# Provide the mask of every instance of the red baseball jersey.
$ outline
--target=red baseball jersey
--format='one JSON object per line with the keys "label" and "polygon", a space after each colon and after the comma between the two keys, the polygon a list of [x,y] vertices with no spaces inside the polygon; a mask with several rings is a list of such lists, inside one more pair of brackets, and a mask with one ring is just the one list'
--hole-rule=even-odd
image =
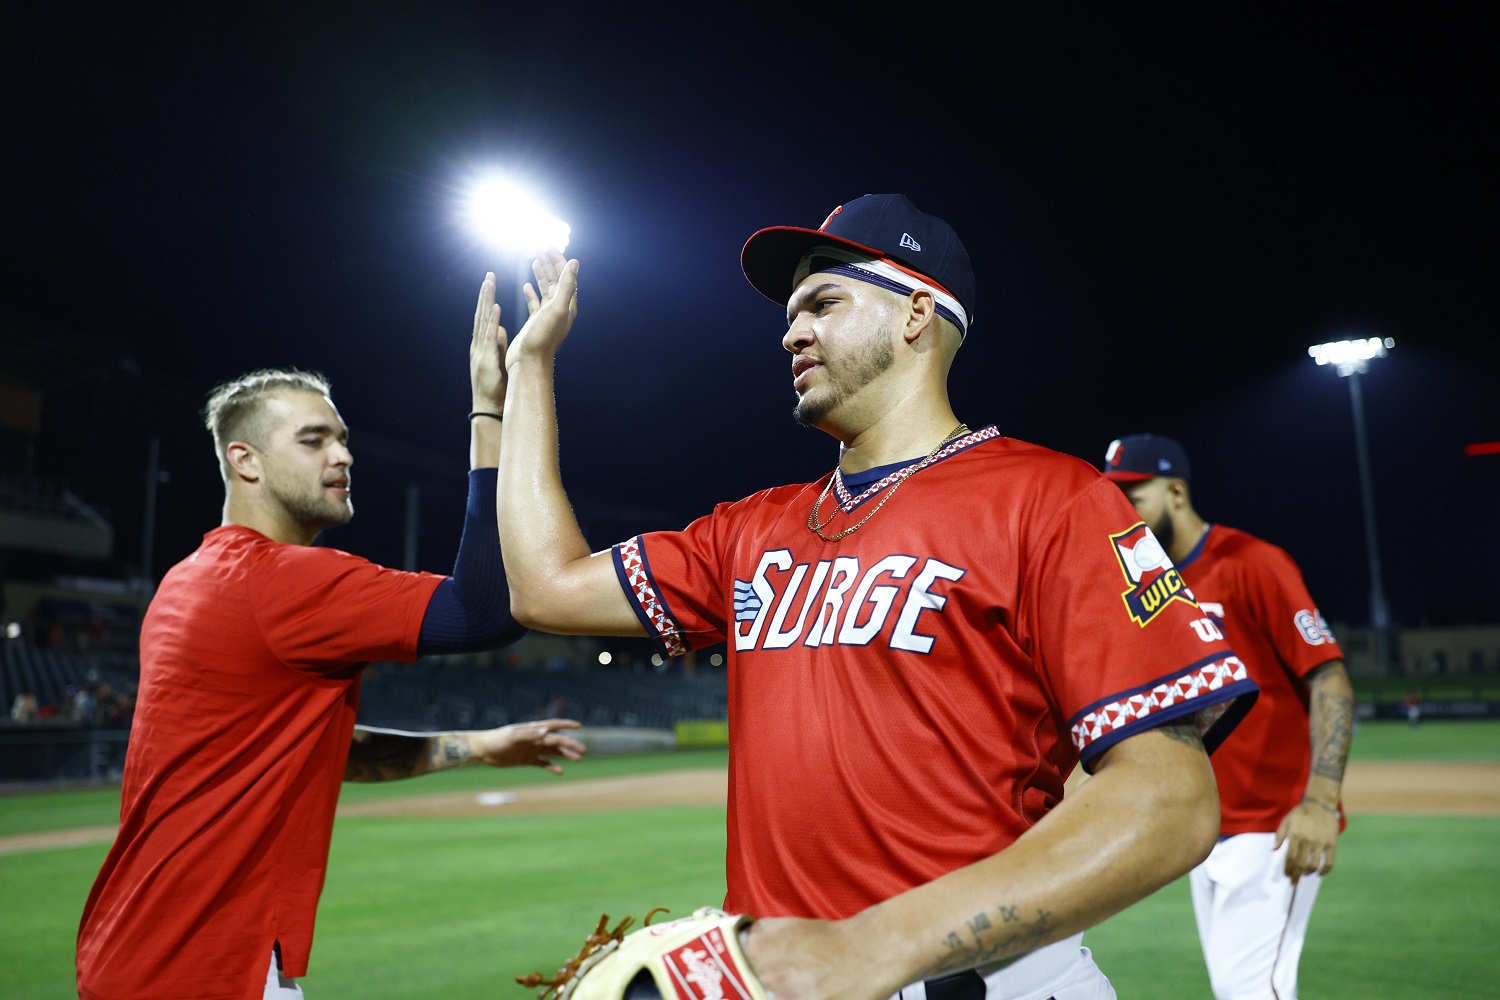
{"label": "red baseball jersey", "polygon": [[78,987],[82,1000],[131,1000],[172,996],[211,1000],[261,998],[273,943],[280,942],[283,974],[305,975],[336,805],[356,717],[360,674],[367,660],[414,661],[422,618],[440,576],[393,571],[335,549],[277,543],[242,525],[209,531],[198,550],[166,574],[144,618],[141,637],[141,680],[123,779],[120,829],[85,906],[78,939]]}
{"label": "red baseball jersey", "polygon": [[[1062,798],[1064,780],[1081,758],[1086,766],[1113,743],[1169,719],[1194,716],[1214,745],[1253,701],[1254,686],[1226,643],[1194,630],[1201,614],[1164,552],[1117,488],[1084,462],[999,435],[991,426],[954,441],[914,475],[900,469],[842,504],[824,533],[833,534],[858,522],[899,482],[899,491],[855,532],[831,543],[808,528],[808,516],[826,481],[771,489],[718,508],[683,531],[647,533],[615,547],[616,570],[642,621],[669,655],[725,641],[728,649],[730,774],[726,910],[768,916],[840,918],[1000,851],[1035,823]],[[842,497],[833,493],[822,504],[825,519]]]}
{"label": "red baseball jersey", "polygon": [[1261,692],[1256,705],[1212,760],[1219,787],[1223,835],[1275,831],[1284,817],[1303,797],[1311,761],[1306,674],[1343,655],[1308,591],[1297,565],[1283,549],[1236,529],[1215,524],[1179,566],[1205,614],[1216,623],[1246,666]]}

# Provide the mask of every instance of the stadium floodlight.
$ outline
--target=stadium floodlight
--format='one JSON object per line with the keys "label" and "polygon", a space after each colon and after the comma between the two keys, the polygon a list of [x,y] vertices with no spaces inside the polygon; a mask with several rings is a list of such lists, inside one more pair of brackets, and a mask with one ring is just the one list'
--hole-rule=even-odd
{"label": "stadium floodlight", "polygon": [[1389,669],[1389,617],[1379,553],[1364,407],[1360,375],[1367,373],[1371,360],[1387,357],[1395,342],[1392,338],[1371,337],[1325,343],[1309,347],[1308,353],[1319,366],[1331,365],[1349,385],[1363,510],[1370,584],[1370,618],[1376,641],[1376,659],[1381,670]]}
{"label": "stadium floodlight", "polygon": [[503,268],[497,268],[502,286],[514,283],[513,306],[506,307],[502,322],[511,335],[518,331],[529,313],[521,287],[533,280],[532,261],[538,252],[549,247],[564,251],[572,233],[569,225],[546,210],[538,198],[507,178],[490,174],[471,183],[463,214],[468,226],[484,244],[513,260],[514,273],[511,279],[504,278]]}
{"label": "stadium floodlight", "polygon": [[510,181],[502,178],[490,178],[474,185],[468,201],[468,217],[476,233],[488,243],[509,252],[531,254],[548,246],[565,251],[571,232],[569,225],[548,212],[535,197]]}
{"label": "stadium floodlight", "polygon": [[1394,340],[1390,338],[1369,337],[1369,338],[1331,342],[1309,347],[1308,352],[1318,365],[1333,365],[1341,377],[1365,373],[1371,360],[1388,356],[1389,349],[1394,347]]}

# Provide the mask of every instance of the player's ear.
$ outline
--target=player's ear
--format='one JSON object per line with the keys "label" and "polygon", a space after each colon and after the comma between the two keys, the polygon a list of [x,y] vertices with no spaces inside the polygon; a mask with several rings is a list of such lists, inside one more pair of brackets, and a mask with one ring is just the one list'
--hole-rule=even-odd
{"label": "player's ear", "polygon": [[1169,478],[1166,482],[1166,489],[1172,509],[1177,510],[1183,509],[1189,505],[1189,495],[1187,482],[1180,478]]}
{"label": "player's ear", "polygon": [[225,448],[225,464],[229,471],[239,480],[247,482],[257,482],[262,475],[258,452],[249,444],[239,441],[231,441]]}
{"label": "player's ear", "polygon": [[904,339],[909,343],[913,343],[927,330],[936,330],[936,322],[938,318],[935,299],[931,292],[925,289],[918,289],[909,293],[906,298],[906,322],[903,328]]}

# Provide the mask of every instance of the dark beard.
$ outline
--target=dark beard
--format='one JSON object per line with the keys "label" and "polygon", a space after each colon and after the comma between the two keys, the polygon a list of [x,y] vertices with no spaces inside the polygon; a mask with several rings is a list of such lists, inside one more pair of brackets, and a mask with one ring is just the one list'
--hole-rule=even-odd
{"label": "dark beard", "polygon": [[805,401],[801,400],[793,406],[792,415],[793,419],[804,427],[816,429],[818,424],[831,410],[838,400],[826,399],[822,403],[815,405],[810,405]]}
{"label": "dark beard", "polygon": [[847,373],[834,377],[828,391],[820,401],[805,397],[799,400],[792,412],[793,418],[802,425],[815,428],[836,406],[890,368],[895,361],[895,350],[891,343],[891,332],[882,327],[881,335],[850,363]]}
{"label": "dark beard", "polygon": [[1152,531],[1164,551],[1170,553],[1175,539],[1175,529],[1169,514],[1163,513],[1156,524],[1151,526]]}

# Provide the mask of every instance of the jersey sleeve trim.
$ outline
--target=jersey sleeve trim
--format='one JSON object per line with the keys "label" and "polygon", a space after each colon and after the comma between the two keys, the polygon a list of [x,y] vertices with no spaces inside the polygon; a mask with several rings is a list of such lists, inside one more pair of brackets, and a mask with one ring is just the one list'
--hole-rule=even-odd
{"label": "jersey sleeve trim", "polygon": [[1070,721],[1070,735],[1082,761],[1087,765],[1106,749],[1125,738],[1175,719],[1192,715],[1208,746],[1211,737],[1215,748],[1249,708],[1259,691],[1240,658],[1228,653],[1217,658],[1209,657],[1181,671],[1096,703],[1081,710]]}
{"label": "jersey sleeve trim", "polygon": [[1250,710],[1258,699],[1260,690],[1253,680],[1247,679],[1230,686],[1231,699],[1203,707],[1197,712],[1196,719],[1207,753],[1212,754],[1223,742]]}
{"label": "jersey sleeve trim", "polygon": [[617,575],[635,613],[649,636],[654,637],[664,655],[672,658],[688,652],[688,647],[677,622],[667,609],[654,582],[640,536],[636,536],[613,547],[612,554]]}

